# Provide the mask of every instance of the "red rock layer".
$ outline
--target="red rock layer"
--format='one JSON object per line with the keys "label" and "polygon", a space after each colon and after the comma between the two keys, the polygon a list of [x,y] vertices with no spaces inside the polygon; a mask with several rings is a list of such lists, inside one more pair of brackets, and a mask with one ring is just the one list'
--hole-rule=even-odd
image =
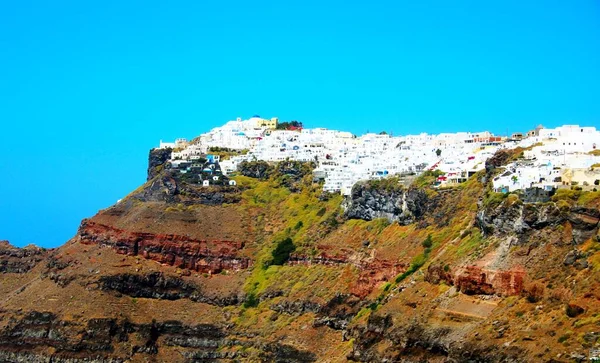
{"label": "red rock layer", "polygon": [[338,255],[329,255],[324,252],[315,257],[311,257],[300,255],[291,255],[289,263],[293,265],[307,265],[320,264],[330,266],[335,266],[347,264],[353,265],[360,271],[357,279],[351,288],[351,293],[358,297],[363,298],[371,293],[378,283],[391,280],[401,273],[406,270],[406,265],[401,263],[388,260],[381,260],[376,258],[359,260],[349,258],[348,256]]}
{"label": "red rock layer", "polygon": [[211,241],[199,240],[180,235],[168,234],[159,234],[127,231],[87,220],[83,220],[78,233],[79,241],[84,244],[97,244],[113,248],[117,253],[134,256],[140,255],[145,258],[181,268],[188,269],[204,273],[217,273],[223,270],[239,270],[248,268],[251,264],[251,259],[242,257],[237,254],[244,246],[244,242],[228,241]]}
{"label": "red rock layer", "polygon": [[505,270],[501,271],[484,269],[476,266],[469,266],[459,271],[454,280],[454,285],[461,291],[468,294],[483,294],[490,295],[494,294],[504,296],[517,295],[521,293],[524,285],[525,271],[516,269],[512,270]]}

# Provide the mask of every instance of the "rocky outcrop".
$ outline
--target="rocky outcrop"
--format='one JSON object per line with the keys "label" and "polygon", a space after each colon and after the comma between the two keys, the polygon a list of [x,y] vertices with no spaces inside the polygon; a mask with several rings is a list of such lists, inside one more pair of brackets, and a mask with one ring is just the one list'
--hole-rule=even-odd
{"label": "rocky outcrop", "polygon": [[[433,327],[416,320],[408,321],[402,325],[394,326],[390,316],[371,315],[366,325],[354,327],[347,335],[354,339],[352,351],[348,354],[347,359],[351,361],[364,362],[426,362],[430,361],[451,362],[523,362],[524,353],[521,348],[512,346],[499,350],[496,342],[482,342],[463,339],[454,342],[452,336],[452,329],[445,327]],[[382,344],[386,349],[381,349]]]}
{"label": "rocky outcrop", "polygon": [[26,273],[34,267],[48,255],[49,251],[45,249],[34,246],[28,246],[24,248],[18,248],[10,245],[8,241],[0,241],[0,273]]}
{"label": "rocky outcrop", "polygon": [[33,311],[17,319],[12,319],[0,329],[0,362],[49,362],[74,363],[83,362],[112,363],[128,361],[155,361],[162,351],[174,348],[189,361],[238,360],[247,357],[246,348],[252,348],[258,352],[257,357],[262,361],[285,362],[312,362],[316,360],[314,354],[285,344],[264,341],[250,334],[234,332],[227,327],[209,324],[187,325],[176,320],[137,324],[128,321],[111,318],[92,318],[83,323],[58,319],[53,313]]}
{"label": "rocky outcrop", "polygon": [[523,290],[526,273],[522,270],[494,270],[486,269],[476,266],[467,266],[459,271],[455,276],[453,283],[457,288],[457,290],[469,295],[494,295],[504,296],[519,295]]}
{"label": "rocky outcrop", "polygon": [[554,227],[569,222],[573,230],[573,241],[577,244],[581,243],[594,235],[598,229],[600,218],[600,210],[575,206],[567,209],[559,208],[556,203],[524,203],[520,201],[512,202],[507,198],[497,206],[480,209],[477,216],[477,223],[485,235],[497,235],[502,236],[514,234],[520,237],[525,237],[529,231],[540,230],[547,227]]}
{"label": "rocky outcrop", "polygon": [[438,284],[442,282],[456,287],[458,291],[468,295],[487,295],[510,296],[518,295],[523,293],[526,274],[524,270],[520,269],[500,270],[487,269],[477,266],[467,266],[459,268],[454,272],[448,268],[444,268],[438,264],[433,264],[428,267],[425,276],[425,280],[433,284]]}
{"label": "rocky outcrop", "polygon": [[196,302],[200,302],[218,306],[222,306],[239,305],[244,298],[233,294],[229,296],[212,296],[211,292],[203,293],[200,287],[192,283],[187,282],[181,278],[172,276],[167,276],[158,272],[146,274],[119,274],[102,276],[99,280],[100,286],[102,290],[115,292],[132,297],[149,298],[153,299],[170,300],[189,299]]}
{"label": "rocky outcrop", "polygon": [[270,165],[265,161],[253,161],[249,162],[247,161],[243,161],[238,164],[238,171],[241,175],[254,178],[263,180],[267,179],[272,171]]}
{"label": "rocky outcrop", "polygon": [[151,180],[160,173],[163,169],[165,163],[171,158],[172,150],[171,148],[167,148],[161,149],[155,148],[150,150],[148,160],[147,180]]}
{"label": "rocky outcrop", "polygon": [[511,157],[511,153],[506,150],[499,150],[490,158],[486,160],[485,165],[486,175],[488,178],[492,175],[496,168],[504,166],[509,161]]}
{"label": "rocky outcrop", "polygon": [[350,322],[356,315],[365,304],[366,306],[366,302],[355,296],[350,294],[338,294],[317,312],[317,316],[313,324],[315,327],[324,326],[338,330],[345,330]]}
{"label": "rocky outcrop", "polygon": [[271,305],[270,309],[279,313],[294,314],[303,314],[311,312],[315,313],[319,312],[322,308],[320,304],[314,302],[308,301],[297,301],[281,301]]}
{"label": "rocky outcrop", "polygon": [[132,197],[142,202],[165,202],[170,204],[199,205],[220,205],[224,203],[232,204],[237,203],[241,200],[240,188],[236,186],[229,186],[226,182],[226,177],[220,176],[220,185],[211,184],[211,187],[204,187],[200,185],[198,181],[184,180],[188,174],[182,174],[175,170],[169,170],[161,173],[150,182],[145,185],[140,191],[133,194]]}
{"label": "rocky outcrop", "polygon": [[350,195],[344,202],[345,215],[351,219],[361,219],[369,221],[378,218],[384,218],[391,222],[395,221],[403,225],[406,225],[414,222],[424,215],[427,210],[427,195],[423,190],[414,188],[405,189],[400,187],[392,188],[379,188],[371,182],[360,182],[355,184]]}
{"label": "rocky outcrop", "polygon": [[226,241],[206,241],[173,234],[158,234],[138,232],[132,232],[96,223],[85,219],[79,228],[78,235],[79,242],[85,244],[96,244],[112,248],[118,253],[133,256],[139,256],[177,267],[205,273],[216,273],[226,270],[239,270],[248,268],[251,264],[251,259],[239,255],[240,250],[244,247],[244,242]]}
{"label": "rocky outcrop", "polygon": [[197,204],[208,205],[221,205],[225,203],[232,204],[240,202],[241,198],[240,189],[235,186],[215,186],[199,188],[197,187],[183,186],[181,189],[181,193],[185,196],[179,200],[185,205],[193,205]]}
{"label": "rocky outcrop", "polygon": [[180,190],[177,180],[169,173],[164,173],[150,183],[146,184],[139,193],[134,194],[135,198],[143,202],[152,202],[157,201],[171,203],[177,203],[180,199],[178,195]]}
{"label": "rocky outcrop", "polygon": [[260,357],[261,361],[266,362],[289,363],[302,363],[315,362],[316,358],[315,354],[311,352],[303,351],[289,345],[270,343],[261,346],[262,350]]}
{"label": "rocky outcrop", "polygon": [[[108,356],[114,350],[113,341],[123,341],[125,332],[122,326],[117,326],[112,319],[90,319],[86,327],[82,327],[77,323],[58,320],[54,314],[47,312],[38,312],[34,311],[28,313],[19,320],[12,319],[0,332],[0,361],[11,362],[109,362],[122,362],[123,359]],[[42,348],[49,348],[53,350],[44,355],[38,350]]]}

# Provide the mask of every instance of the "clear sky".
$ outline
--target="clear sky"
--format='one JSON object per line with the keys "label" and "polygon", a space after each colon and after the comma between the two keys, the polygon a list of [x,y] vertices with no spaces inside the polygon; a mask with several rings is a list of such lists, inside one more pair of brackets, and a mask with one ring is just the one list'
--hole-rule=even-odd
{"label": "clear sky", "polygon": [[60,245],[74,235],[81,219],[107,207],[144,182],[148,150],[161,139],[190,138],[236,117],[260,116],[302,121],[308,127],[329,127],[360,133],[387,130],[395,134],[490,130],[497,133],[525,131],[540,123],[549,126],[571,123],[600,127],[600,1],[594,0],[552,1],[272,1],[26,1],[1,1],[0,7],[0,237],[21,246],[31,243],[52,247]]}

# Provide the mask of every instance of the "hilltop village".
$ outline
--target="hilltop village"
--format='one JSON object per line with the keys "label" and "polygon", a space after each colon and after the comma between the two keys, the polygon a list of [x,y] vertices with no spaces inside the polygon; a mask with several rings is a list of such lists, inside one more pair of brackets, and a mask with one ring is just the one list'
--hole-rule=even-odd
{"label": "hilltop village", "polygon": [[506,168],[505,172],[494,179],[493,184],[495,191],[507,193],[518,189],[539,188],[548,191],[576,186],[585,190],[592,190],[600,185],[600,132],[594,127],[581,127],[577,125],[567,125],[551,129],[540,126],[525,133],[516,133],[509,136],[497,136],[487,131],[393,136],[384,132],[356,136],[349,132],[317,128],[305,128],[297,121],[279,122],[278,118],[264,119],[257,115],[245,120],[238,118],[197,137],[193,140],[178,139],[173,142],[160,141],[159,149],[172,149],[169,166],[183,173],[194,173],[202,176],[196,179],[201,185],[221,184],[223,179],[233,186],[236,181],[224,179],[234,173],[241,162],[261,160],[271,162],[286,160],[311,161],[317,164],[314,174],[315,178],[324,180],[323,190],[349,195],[354,184],[359,180],[378,179],[393,175],[410,180],[424,171],[438,171],[436,185],[441,187],[464,182],[473,174],[485,168],[485,162],[500,149],[524,148],[522,155]]}

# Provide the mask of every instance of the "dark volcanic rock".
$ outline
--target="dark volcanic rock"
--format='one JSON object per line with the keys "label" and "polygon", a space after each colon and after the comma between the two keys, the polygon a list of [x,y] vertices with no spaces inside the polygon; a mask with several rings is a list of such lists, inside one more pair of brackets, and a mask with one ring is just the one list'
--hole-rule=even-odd
{"label": "dark volcanic rock", "polygon": [[180,189],[177,181],[171,173],[167,172],[164,173],[150,184],[145,187],[141,192],[136,194],[135,198],[144,202],[155,201],[161,201],[169,203],[177,203],[181,200],[178,196]]}
{"label": "dark volcanic rock", "polygon": [[320,310],[317,315],[313,324],[316,327],[323,326],[327,326],[333,329],[340,330],[346,329],[349,323],[366,303],[366,301],[361,301],[361,299],[353,295],[347,294],[338,294],[324,306]]}
{"label": "dark volcanic rock", "polygon": [[[401,326],[393,326],[390,319],[385,316],[374,316],[369,318],[367,326],[353,328],[350,333],[354,340],[352,351],[348,354],[347,359],[351,361],[368,362],[425,362],[429,361],[452,362],[523,362],[523,350],[518,347],[511,347],[500,350],[495,342],[480,342],[467,340],[455,343],[451,343],[446,339],[453,330],[446,327],[431,327],[413,320]],[[386,349],[380,350],[380,342],[384,342]]]}
{"label": "dark volcanic rock", "polygon": [[184,298],[189,298],[200,291],[197,287],[178,278],[166,276],[159,272],[155,272],[143,275],[131,274],[122,274],[106,276],[102,276],[100,279],[101,286],[103,290],[113,290],[126,295],[134,297],[138,297],[171,300],[176,300]]}
{"label": "dark volcanic rock", "polygon": [[169,160],[171,156],[172,150],[171,148],[167,148],[163,149],[151,149],[149,153],[148,164],[147,176],[147,180],[150,180],[160,173],[163,168],[164,164]]}
{"label": "dark volcanic rock", "polygon": [[259,179],[263,179],[263,180],[268,178],[272,171],[270,165],[265,161],[252,161],[250,162],[246,161],[242,161],[238,166],[238,170],[241,174],[245,176]]}
{"label": "dark volcanic rock", "polygon": [[133,274],[122,274],[106,276],[100,278],[101,289],[108,291],[115,291],[128,296],[135,297],[169,300],[175,300],[187,298],[193,301],[207,303],[213,305],[222,306],[237,305],[244,299],[236,295],[212,297],[203,294],[198,286],[187,282],[180,278],[166,276],[158,272],[143,275]]}
{"label": "dark volcanic rock", "polygon": [[495,169],[502,166],[506,164],[510,158],[510,154],[504,150],[499,150],[490,158],[486,160],[485,165],[486,174],[489,179]]}
{"label": "dark volcanic rock", "polygon": [[240,348],[253,348],[258,350],[262,361],[281,362],[314,362],[316,359],[313,353],[297,349],[289,345],[264,341],[246,333],[237,333],[226,327],[209,324],[187,325],[175,320],[137,324],[128,321],[109,318],[91,318],[83,325],[77,322],[60,320],[52,313],[32,311],[18,318],[11,318],[6,326],[0,328],[0,362],[114,363],[128,361],[156,361],[155,357],[148,357],[156,354],[165,347],[175,347],[182,356],[192,361],[212,361],[216,359],[238,359],[247,356]]}
{"label": "dark volcanic rock", "polygon": [[264,361],[280,363],[291,363],[314,362],[316,361],[316,357],[313,353],[299,350],[289,345],[270,343],[261,347],[263,351],[261,355],[261,360]]}
{"label": "dark volcanic rock", "polygon": [[21,363],[122,363],[124,360],[117,358],[110,358],[91,355],[84,358],[80,358],[57,355],[48,355],[19,351],[0,350],[0,362]]}
{"label": "dark volcanic rock", "polygon": [[182,202],[185,205],[197,204],[208,205],[220,205],[224,203],[233,204],[241,201],[241,196],[240,189],[235,186],[224,186],[205,188],[192,188],[185,186],[183,186],[180,191],[185,194],[187,200]]}
{"label": "dark volcanic rock", "polygon": [[35,267],[37,263],[46,257],[49,251],[45,249],[33,246],[28,246],[24,248],[18,248],[11,245],[6,241],[0,241],[0,273],[25,273]]}
{"label": "dark volcanic rock", "polygon": [[321,305],[320,304],[308,301],[282,301],[277,303],[270,306],[270,309],[279,313],[294,314],[304,314],[310,312],[318,313],[321,309]]}
{"label": "dark volcanic rock", "polygon": [[600,220],[600,213],[597,209],[585,208],[576,206],[570,209],[560,209],[554,202],[544,203],[524,203],[520,201],[511,203],[507,198],[497,206],[480,209],[477,216],[477,223],[485,235],[493,234],[502,235],[515,234],[521,237],[533,230],[540,230],[547,227],[555,227],[569,221],[573,228],[573,243],[579,244],[591,237],[597,232]]}
{"label": "dark volcanic rock", "polygon": [[344,203],[345,211],[345,215],[351,219],[355,219],[372,220],[378,218],[384,218],[391,222],[396,221],[404,225],[409,224],[414,222],[424,215],[427,209],[427,195],[423,190],[413,188],[407,189],[399,188],[387,189],[374,187],[370,182],[360,182],[355,184],[350,195]]}
{"label": "dark volcanic rock", "polygon": [[204,187],[200,185],[199,175],[192,176],[192,173],[183,174],[176,170],[166,170],[157,175],[152,181],[144,186],[140,191],[133,195],[134,198],[143,202],[165,202],[171,204],[176,204],[181,203],[185,205],[220,205],[224,203],[232,204],[237,203],[241,200],[241,190],[236,186],[232,186],[228,185],[228,178],[224,175],[219,176],[219,185],[213,184],[209,187]]}

